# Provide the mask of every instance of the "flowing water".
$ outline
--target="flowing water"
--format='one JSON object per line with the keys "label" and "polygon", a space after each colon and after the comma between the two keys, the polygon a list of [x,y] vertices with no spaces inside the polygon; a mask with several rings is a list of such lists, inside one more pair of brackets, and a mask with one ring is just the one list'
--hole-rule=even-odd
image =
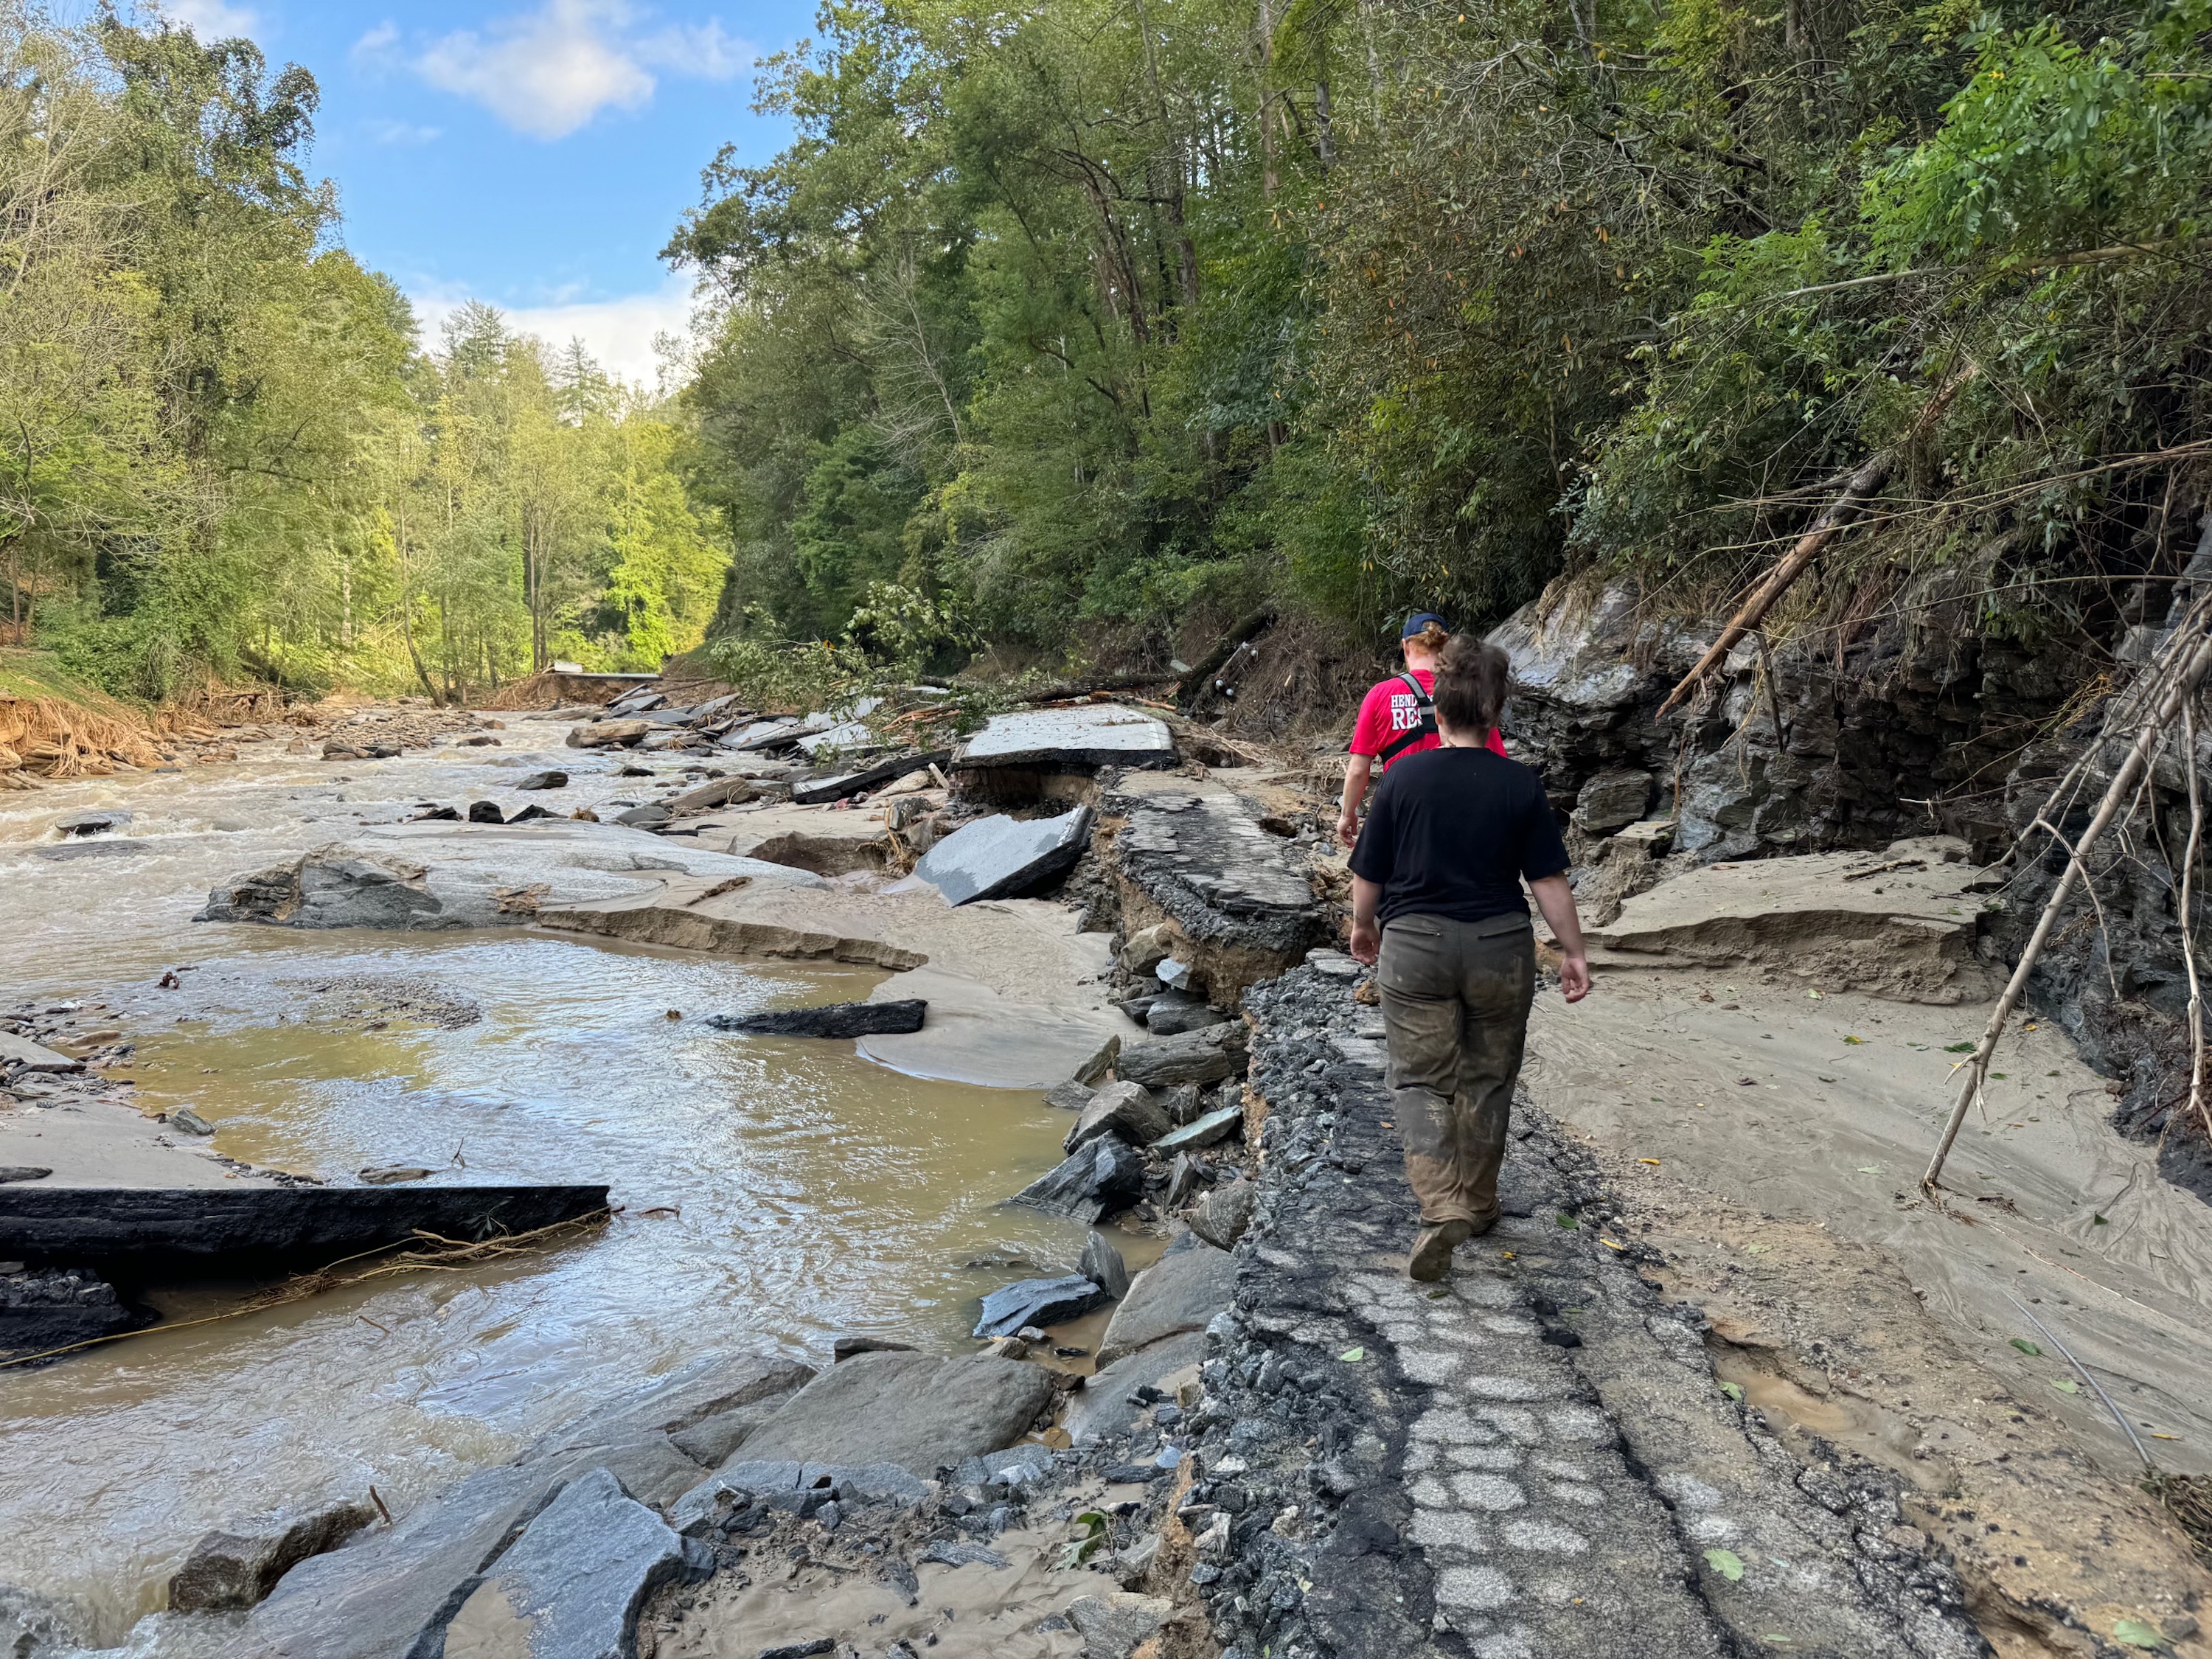
{"label": "flowing water", "polygon": [[[605,1181],[623,1212],[602,1231],[544,1254],[459,1272],[403,1273],[240,1317],[245,1287],[200,1285],[155,1291],[163,1326],[31,1373],[0,1371],[0,1580],[73,1601],[104,1642],[161,1601],[167,1574],[201,1531],[376,1487],[395,1507],[455,1474],[509,1456],[531,1436],[699,1353],[744,1348],[822,1358],[833,1334],[865,1331],[942,1350],[964,1347],[976,1296],[1026,1269],[967,1266],[986,1254],[1059,1268],[1080,1250],[1081,1229],[1000,1201],[1057,1160],[1066,1121],[1034,1094],[912,1079],[858,1059],[849,1043],[746,1038],[708,1031],[700,1016],[861,997],[881,973],[739,963],[516,931],[395,935],[191,925],[210,884],[434,801],[532,800],[501,787],[537,764],[561,764],[575,778],[561,807],[637,798],[610,760],[556,749],[565,726],[514,718],[504,746],[337,766],[258,748],[237,763],[0,796],[0,1001],[96,998],[139,1047],[131,1074],[149,1109],[189,1103],[216,1125],[218,1152],[331,1179],[379,1164],[428,1166],[442,1179]],[[54,818],[92,805],[129,809],[128,845],[57,848]]]}

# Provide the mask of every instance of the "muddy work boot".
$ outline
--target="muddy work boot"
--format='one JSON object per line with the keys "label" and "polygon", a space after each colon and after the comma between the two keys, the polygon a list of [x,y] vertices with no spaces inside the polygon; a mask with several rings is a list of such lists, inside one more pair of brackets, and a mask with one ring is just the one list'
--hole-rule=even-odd
{"label": "muddy work boot", "polygon": [[1468,1221],[1455,1219],[1421,1229],[1407,1260],[1407,1270],[1411,1279],[1431,1283],[1446,1277],[1454,1249],[1470,1237],[1474,1229]]}

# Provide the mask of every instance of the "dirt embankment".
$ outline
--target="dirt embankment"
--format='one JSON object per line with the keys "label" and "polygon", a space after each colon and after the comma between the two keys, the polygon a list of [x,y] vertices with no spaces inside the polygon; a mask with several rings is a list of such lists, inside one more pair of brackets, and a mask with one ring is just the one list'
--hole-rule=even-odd
{"label": "dirt embankment", "polygon": [[162,760],[152,727],[138,712],[61,674],[43,653],[0,649],[0,790],[35,788],[42,781],[104,775],[121,767],[151,767]]}

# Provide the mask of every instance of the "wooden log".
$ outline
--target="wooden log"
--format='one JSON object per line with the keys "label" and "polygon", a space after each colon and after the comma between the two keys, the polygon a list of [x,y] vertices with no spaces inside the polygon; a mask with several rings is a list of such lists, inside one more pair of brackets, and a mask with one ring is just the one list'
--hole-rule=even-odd
{"label": "wooden log", "polygon": [[1668,696],[1657,712],[1661,719],[1692,696],[1705,677],[1751,629],[1756,627],[1771,606],[1817,558],[1825,547],[1855,519],[1861,505],[1886,483],[1893,461],[1887,451],[1871,457],[1850,476],[1841,490],[1806,531],[1786,557],[1763,580],[1723,629],[1722,634]]}

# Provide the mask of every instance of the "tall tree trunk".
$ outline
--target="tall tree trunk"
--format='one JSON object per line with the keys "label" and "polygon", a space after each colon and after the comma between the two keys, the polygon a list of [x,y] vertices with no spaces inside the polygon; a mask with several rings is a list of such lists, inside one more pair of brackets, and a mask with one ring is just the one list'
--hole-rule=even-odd
{"label": "tall tree trunk", "polygon": [[1325,172],[1334,167],[1334,155],[1329,82],[1324,74],[1316,83],[1316,149],[1321,163]]}

